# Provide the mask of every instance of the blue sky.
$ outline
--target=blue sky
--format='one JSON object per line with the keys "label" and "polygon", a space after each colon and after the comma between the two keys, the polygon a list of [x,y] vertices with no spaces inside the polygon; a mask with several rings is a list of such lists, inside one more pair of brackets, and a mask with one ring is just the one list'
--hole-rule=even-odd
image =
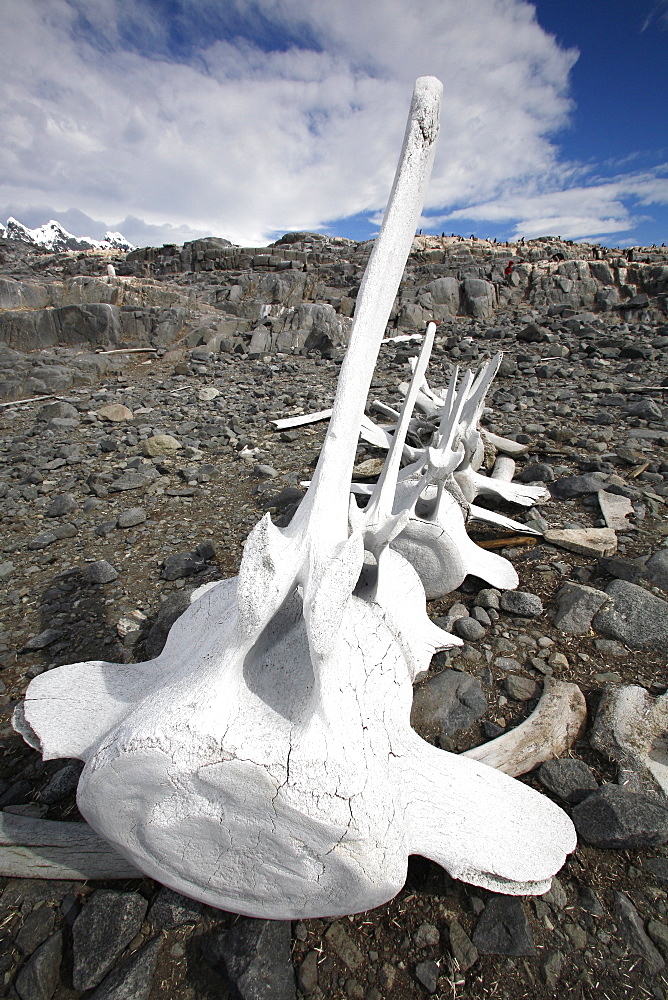
{"label": "blue sky", "polygon": [[288,230],[307,229],[364,240],[375,234],[391,184],[414,77],[431,73],[443,80],[445,91],[439,147],[422,225],[425,232],[451,232],[508,239],[553,234],[622,246],[668,242],[668,0],[311,0],[0,0],[0,221],[12,214],[31,227],[55,218],[73,232],[101,238],[106,228],[119,229],[136,244],[179,242],[208,233],[246,245],[263,245]]}

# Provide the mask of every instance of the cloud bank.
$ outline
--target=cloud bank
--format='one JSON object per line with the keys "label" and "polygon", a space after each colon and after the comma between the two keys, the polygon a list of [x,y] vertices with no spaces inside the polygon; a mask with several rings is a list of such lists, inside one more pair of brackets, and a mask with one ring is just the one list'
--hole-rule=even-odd
{"label": "cloud bank", "polygon": [[668,199],[668,180],[658,171],[605,182],[584,181],[577,168],[559,162],[557,138],[570,112],[569,74],[578,52],[561,48],[537,23],[533,6],[522,0],[378,0],[373,4],[350,0],[6,0],[0,6],[2,77],[0,84],[0,203],[29,225],[45,222],[25,215],[47,205],[66,226],[67,210],[122,232],[135,243],[177,242],[210,232],[242,244],[259,245],[290,229],[328,230],[337,220],[381,210],[389,191],[413,80],[428,73],[441,78],[446,89],[440,144],[425,214],[433,228],[452,225],[458,220],[502,221],[520,236],[551,231],[576,237],[627,230],[636,217],[624,198],[643,204]]}

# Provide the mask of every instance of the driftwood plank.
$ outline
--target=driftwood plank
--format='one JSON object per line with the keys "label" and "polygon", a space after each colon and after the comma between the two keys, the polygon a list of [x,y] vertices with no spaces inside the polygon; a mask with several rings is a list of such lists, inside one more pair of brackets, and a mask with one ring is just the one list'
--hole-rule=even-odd
{"label": "driftwood plank", "polygon": [[132,864],[123,858],[86,823],[62,822],[29,818],[0,812],[0,875],[10,877],[60,879],[128,879],[145,877]]}

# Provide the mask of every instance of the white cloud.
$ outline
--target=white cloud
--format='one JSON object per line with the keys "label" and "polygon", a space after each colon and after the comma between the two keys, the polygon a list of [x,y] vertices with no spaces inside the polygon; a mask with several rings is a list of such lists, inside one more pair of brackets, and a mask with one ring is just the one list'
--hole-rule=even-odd
{"label": "white cloud", "polygon": [[654,170],[619,176],[605,181],[593,179],[587,184],[535,194],[515,190],[486,203],[478,203],[429,219],[431,226],[443,226],[462,220],[512,224],[515,236],[529,238],[545,235],[560,235],[566,239],[593,239],[627,231],[645,219],[634,212],[637,207],[655,204],[668,204],[668,176],[661,176],[661,171],[666,172],[668,164],[664,164]]}
{"label": "white cloud", "polygon": [[[526,202],[547,198],[542,219],[573,217],[572,229],[584,224],[582,209],[552,208],[544,190],[577,180],[576,169],[559,164],[555,135],[569,121],[569,73],[578,53],[564,50],[537,23],[533,6],[525,0],[214,0],[181,0],[168,6],[177,17],[177,39],[170,34],[162,0],[24,0],[2,4],[0,42],[0,202],[14,206],[47,204],[62,214],[73,207],[93,219],[134,219],[134,241],[144,221],[147,235],[217,233],[239,243],[260,244],[289,229],[324,229],[331,220],[381,209],[388,194],[414,77],[431,73],[443,79],[445,95],[440,144],[426,209],[452,217],[487,207],[487,217],[530,222],[525,210],[507,215],[521,188]],[[612,211],[588,208],[586,225],[605,219],[626,220],[629,210],[621,203]]]}

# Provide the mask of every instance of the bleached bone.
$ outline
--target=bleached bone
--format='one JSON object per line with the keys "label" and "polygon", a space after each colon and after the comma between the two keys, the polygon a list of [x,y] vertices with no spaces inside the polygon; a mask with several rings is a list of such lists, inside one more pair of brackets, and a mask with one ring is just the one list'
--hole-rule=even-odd
{"label": "bleached bone", "polygon": [[[474,505],[469,505],[469,521],[479,521],[486,524],[498,526],[526,534],[539,536],[543,533],[529,525],[516,521],[510,518]],[[373,485],[365,483],[352,483],[350,492],[362,496],[370,496],[373,491]],[[427,501],[434,500],[437,492],[437,487],[431,486],[424,491],[423,499]],[[310,486],[310,481],[301,481],[300,486],[305,487]]]}
{"label": "bleached bone", "polygon": [[332,413],[332,408],[293,417],[279,419],[271,421],[277,431],[306,425],[328,419]]}
{"label": "bleached bone", "polygon": [[[32,819],[0,813],[0,876],[20,878],[75,879],[126,879],[142,877],[140,871],[126,861],[86,824]],[[467,751],[463,755],[514,777],[527,773],[546,760],[563,755],[577,739],[586,719],[586,703],[577,685],[546,678],[543,693],[535,710],[523,723],[492,741]]]}
{"label": "bleached bone", "polygon": [[525,455],[529,450],[528,446],[495,434],[483,428],[479,429],[484,440],[486,440],[499,451],[514,457],[519,457]]}
{"label": "bleached bone", "polygon": [[466,497],[471,501],[479,496],[489,498],[497,499],[526,506],[543,503],[550,499],[550,492],[544,487],[513,482],[506,482],[486,476],[472,469],[456,473],[456,478]]}
{"label": "bleached bone", "polygon": [[247,538],[239,576],[205,589],[175,625],[159,658],[136,665],[93,662],[60,667],[34,678],[14,725],[46,758],[77,757],[86,761],[78,789],[78,806],[91,825],[144,873],[206,903],[253,916],[282,919],[343,914],[367,909],[390,899],[404,883],[408,855],[416,852],[439,862],[454,876],[503,893],[542,893],[575,844],[574,829],[566,814],[541,794],[486,766],[431,747],[410,728],[411,678],[436,649],[456,642],[427,620],[422,584],[413,568],[387,545],[404,525],[408,512],[386,513],[396,488],[398,444],[370,512],[349,508],[349,489],[361,417],[376,358],[419,217],[437,133],[438,81],[425,77],[416,84],[402,155],[383,224],[360,288],[347,357],[342,366],[332,416],[313,481],[288,528],[278,529],[266,515]]}
{"label": "bleached bone", "polygon": [[[364,414],[360,426],[360,436],[364,441],[373,445],[381,449],[389,450],[392,440],[392,434],[374,422]],[[416,449],[404,443],[403,450],[404,457],[410,462],[416,461],[420,453],[418,448]]]}
{"label": "bleached bone", "polygon": [[[459,437],[464,447],[461,463],[454,472],[454,477],[465,499],[471,504],[478,496],[528,506],[550,500],[550,493],[546,488],[510,482],[496,477],[488,477],[479,472],[484,456],[484,439],[502,451],[515,453],[523,447],[503,438],[481,431],[478,423],[484,408],[485,395],[500,365],[503,355],[499,353],[480,370],[471,388],[462,413]],[[447,400],[457,382],[460,370],[455,366],[447,390],[438,393],[432,390],[423,376],[416,395],[416,406],[433,419],[445,413],[448,417]],[[409,383],[402,383],[399,388],[404,394],[408,391]],[[412,358],[411,365],[415,369],[416,359]]]}
{"label": "bleached bone", "polygon": [[606,687],[597,712],[590,741],[597,750],[618,766],[618,782],[635,791],[653,794],[664,798],[668,797],[668,693],[654,699],[642,686],[626,685],[621,687]]}
{"label": "bleached bone", "polygon": [[587,714],[585,698],[577,684],[550,679],[546,676],[542,695],[535,709],[524,722],[493,740],[465,752],[464,756],[500,770],[515,777],[527,773],[540,764],[550,759],[559,757],[573,745],[583,728]]}
{"label": "bleached bone", "polygon": [[488,511],[484,508],[471,504],[469,507],[469,519],[492,525],[502,527],[519,532],[523,534],[541,536],[542,532],[531,526],[497,513]]}
{"label": "bleached bone", "polygon": [[503,454],[498,456],[491,474],[491,478],[508,482],[512,482],[516,467],[514,459],[509,456]]}
{"label": "bleached bone", "polygon": [[[470,508],[453,474],[477,452],[479,440],[467,431],[476,421],[487,388],[493,377],[496,361],[484,368],[475,380],[471,372],[464,373],[458,386],[458,368],[454,371],[446,395],[440,402],[440,421],[433,445],[423,450],[417,461],[404,469],[397,484],[394,506],[395,514],[406,508],[411,513],[408,523],[392,544],[417,570],[428,598],[441,597],[460,586],[467,574],[479,576],[495,587],[510,589],[517,587],[520,579],[511,563],[499,555],[477,546],[465,531]],[[405,394],[405,404],[415,400],[427,385],[424,373],[431,344],[427,334],[419,357],[413,365],[413,376]],[[401,426],[399,422],[392,444],[399,438]]]}

